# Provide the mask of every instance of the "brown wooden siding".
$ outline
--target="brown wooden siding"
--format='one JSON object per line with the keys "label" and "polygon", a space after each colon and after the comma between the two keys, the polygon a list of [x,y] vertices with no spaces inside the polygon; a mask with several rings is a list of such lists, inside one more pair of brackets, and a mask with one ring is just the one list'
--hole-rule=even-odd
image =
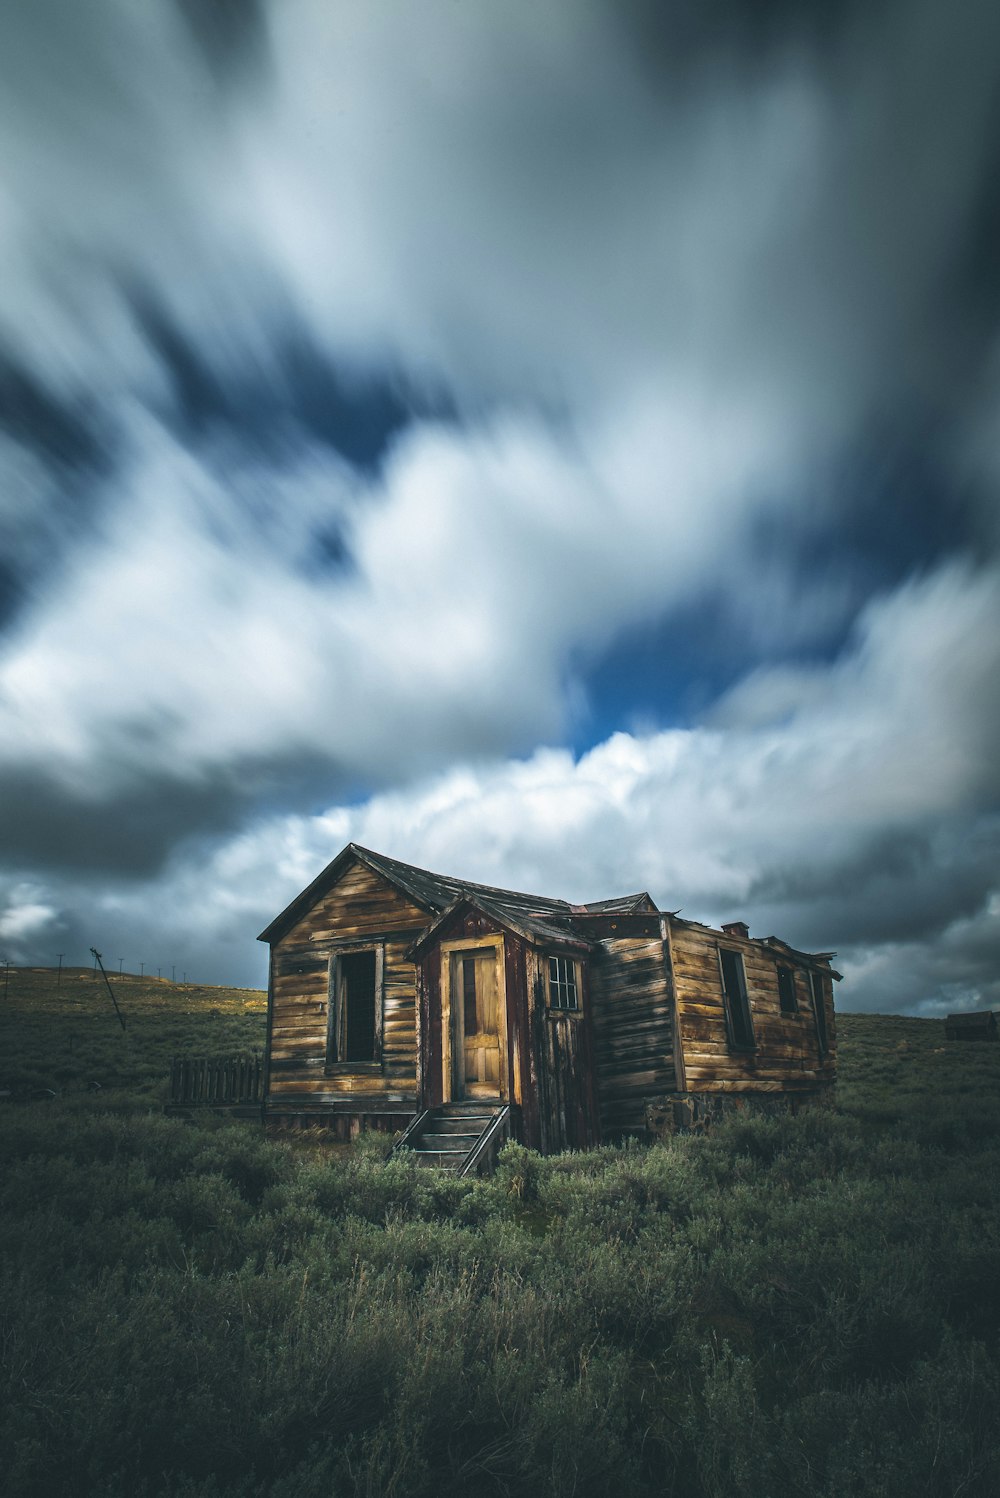
{"label": "brown wooden siding", "polygon": [[[758,942],[675,920],[668,922],[680,1038],[683,1050],[686,1086],[691,1092],[799,1090],[832,1081],[835,1073],[835,1036],[831,981],[827,972],[823,978],[829,1050],[821,1056],[807,974],[796,969],[794,975],[798,1013],[784,1014],[779,1005],[777,967],[793,965]],[[742,955],[755,1044],[752,1050],[736,1050],[729,1042],[718,954],[721,946]]]}
{"label": "brown wooden siding", "polygon": [[579,975],[578,991],[580,1007],[577,1011],[552,1010],[548,1000],[548,953],[530,948],[526,953],[526,973],[530,997],[531,1071],[538,1111],[538,1144],[525,1132],[525,1141],[547,1155],[569,1149],[585,1149],[598,1141],[599,1133],[592,1069],[592,1031],[587,958],[581,954],[576,958]]}
{"label": "brown wooden siding", "polygon": [[673,1049],[672,1005],[663,942],[658,934],[609,938],[601,941],[590,959],[590,985],[593,1015],[597,1091],[602,1133],[607,1138],[623,1132],[645,1129],[645,1099],[673,1090],[676,1085]]}
{"label": "brown wooden siding", "polygon": [[[273,946],[272,959],[268,1102],[285,1106],[301,1100],[313,1105],[355,1094],[416,1096],[416,968],[406,955],[415,933],[428,923],[430,915],[361,863],[357,863]],[[381,1067],[340,1070],[327,1076],[326,1063],[330,958],[340,946],[368,942],[384,944]]]}
{"label": "brown wooden siding", "polygon": [[505,973],[508,1020],[508,1052],[512,1088],[510,1096],[519,1112],[515,1115],[518,1136],[523,1143],[539,1139],[539,1114],[537,1093],[531,1083],[530,1053],[531,1045],[530,1011],[526,964],[529,949],[522,938],[507,932],[505,940]]}

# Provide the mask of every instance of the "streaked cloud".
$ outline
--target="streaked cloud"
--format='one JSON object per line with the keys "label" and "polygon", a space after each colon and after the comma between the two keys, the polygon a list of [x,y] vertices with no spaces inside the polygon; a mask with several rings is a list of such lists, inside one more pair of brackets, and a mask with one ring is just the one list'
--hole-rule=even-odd
{"label": "streaked cloud", "polygon": [[502,8],[260,1],[240,7],[41,0],[0,22],[0,247],[0,769],[8,796],[0,866],[0,931],[24,960],[112,925],[126,944],[181,944],[218,977],[254,972],[252,933],[350,837],[447,872],[590,898],[643,882],[659,900],[713,920],[739,913],[806,945],[840,947],[852,979],[843,1002],[908,1008],[989,1001],[995,933],[998,691],[997,420],[1000,15],[982,0],[956,18],[937,4],[702,6],[517,1]]}

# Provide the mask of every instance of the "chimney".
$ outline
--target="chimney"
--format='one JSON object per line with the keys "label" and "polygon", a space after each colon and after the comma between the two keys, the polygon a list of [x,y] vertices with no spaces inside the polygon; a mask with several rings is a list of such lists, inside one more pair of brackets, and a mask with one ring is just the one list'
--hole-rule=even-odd
{"label": "chimney", "polygon": [[727,923],[723,923],[721,928],[723,932],[732,937],[744,939],[749,939],[749,928],[746,922],[740,921],[734,921]]}

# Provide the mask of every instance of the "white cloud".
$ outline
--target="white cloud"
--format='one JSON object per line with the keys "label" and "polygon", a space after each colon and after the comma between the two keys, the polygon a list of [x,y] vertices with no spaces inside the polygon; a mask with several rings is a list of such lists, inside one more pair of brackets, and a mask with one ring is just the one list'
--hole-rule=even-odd
{"label": "white cloud", "polygon": [[[141,411],[131,417],[133,463],[119,473],[96,535],[76,552],[53,593],[41,595],[8,644],[0,672],[0,710],[7,762],[30,760],[76,786],[108,774],[126,780],[182,766],[190,778],[233,759],[276,756],[290,749],[321,754],[354,775],[401,776],[455,754],[498,752],[562,733],[568,708],[562,680],[571,650],[601,647],[618,631],[690,593],[739,534],[741,486],[773,456],[766,432],[738,458],[733,444],[719,465],[692,430],[697,417],[664,401],[654,416],[647,405],[620,431],[562,440],[537,421],[499,417],[489,428],[416,428],[400,446],[374,491],[367,491],[331,458],[302,443],[296,469],[225,469],[190,452]],[[333,524],[345,530],[356,568],[351,575],[319,576],[304,567],[318,527]]]}
{"label": "white cloud", "polygon": [[[383,785],[367,804],[253,825],[214,854],[179,852],[156,887],[72,891],[58,880],[11,907],[17,923],[124,921],[151,941],[169,927],[238,963],[246,922],[266,919],[349,836],[446,871],[585,897],[646,883],[660,900],[717,919],[742,909],[808,941],[866,940],[866,911],[875,905],[899,952],[906,902],[931,910],[930,866],[958,906],[938,924],[969,939],[987,880],[982,816],[996,801],[998,575],[956,561],[875,600],[841,662],[752,670],[699,727],[612,737],[578,762],[558,748],[574,705],[572,662],[596,658],[625,633],[727,585],[731,628],[759,646],[807,646],[832,635],[869,584],[821,562],[845,495],[809,478],[898,400],[934,403],[966,375],[951,297],[963,230],[979,211],[996,77],[996,7],[972,6],[960,27],[935,3],[883,7],[851,19],[822,60],[795,36],[749,65],[722,44],[677,60],[668,45],[639,58],[624,15],[609,4],[351,5],[295,0],[269,7],[269,64],[222,89],[171,7],[139,12],[123,0],[38,0],[0,23],[0,124],[9,149],[1,202],[4,342],[36,377],[114,431],[94,518],[18,613],[0,657],[0,764],[50,777],[79,800],[108,801],[170,777],[252,793],[256,777],[321,763],[336,786]],[[375,479],[360,479],[288,419],[279,458],[168,426],[175,377],[134,308],[140,289],[168,310],[190,352],[228,393],[247,370],[285,411],[280,339],[293,308],[334,364],[397,370],[453,395],[461,422],[413,425]],[[80,505],[80,486],[29,454],[30,431],[0,448],[1,514],[20,567],[35,563]],[[984,378],[970,444],[989,479],[995,402]],[[320,574],[315,537],[330,526],[345,535],[354,570]],[[816,564],[759,537],[794,535],[808,506]],[[870,988],[890,961],[873,948],[856,966]],[[995,545],[991,487],[980,529]]]}
{"label": "white cloud", "polygon": [[57,920],[57,909],[44,896],[44,892],[34,883],[21,882],[0,894],[0,937],[10,949],[5,954],[7,960],[17,961],[19,952],[23,946],[44,940]]}
{"label": "white cloud", "polygon": [[[188,940],[227,950],[234,964],[250,963],[246,943],[349,839],[458,877],[583,900],[647,887],[659,904],[711,922],[743,916],[757,935],[776,933],[807,948],[838,948],[848,980],[839,996],[846,1008],[939,1010],[989,1000],[995,985],[1000,831],[990,817],[991,791],[976,755],[937,757],[936,747],[948,733],[967,744],[987,731],[979,716],[1000,648],[1000,632],[986,629],[995,599],[985,579],[949,571],[872,609],[855,652],[830,670],[820,693],[814,680],[797,716],[777,727],[696,728],[643,736],[617,734],[576,761],[563,749],[538,749],[526,760],[467,763],[354,806],[339,806],[314,816],[273,816],[208,853],[178,863],[159,888],[156,901]],[[965,626],[984,643],[977,671],[926,670],[916,689],[909,670],[914,640],[932,644],[945,613],[962,605]],[[878,722],[879,743],[871,746],[873,703],[896,674],[900,682]],[[878,786],[860,752],[866,742],[873,750]],[[921,767],[913,743],[928,745],[928,763]],[[134,917],[149,894],[130,895]]]}

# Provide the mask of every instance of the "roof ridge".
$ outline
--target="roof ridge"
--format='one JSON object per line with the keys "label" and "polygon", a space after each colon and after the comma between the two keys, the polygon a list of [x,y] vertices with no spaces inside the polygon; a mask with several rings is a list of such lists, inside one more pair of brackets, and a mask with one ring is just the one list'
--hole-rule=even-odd
{"label": "roof ridge", "polygon": [[519,906],[536,905],[551,912],[557,910],[569,913],[571,909],[570,902],[556,897],[551,897],[489,885],[476,881],[438,873],[374,851],[352,842],[350,847],[374,862],[433,880],[451,892],[470,891],[480,893],[495,900],[512,900],[518,902]]}

